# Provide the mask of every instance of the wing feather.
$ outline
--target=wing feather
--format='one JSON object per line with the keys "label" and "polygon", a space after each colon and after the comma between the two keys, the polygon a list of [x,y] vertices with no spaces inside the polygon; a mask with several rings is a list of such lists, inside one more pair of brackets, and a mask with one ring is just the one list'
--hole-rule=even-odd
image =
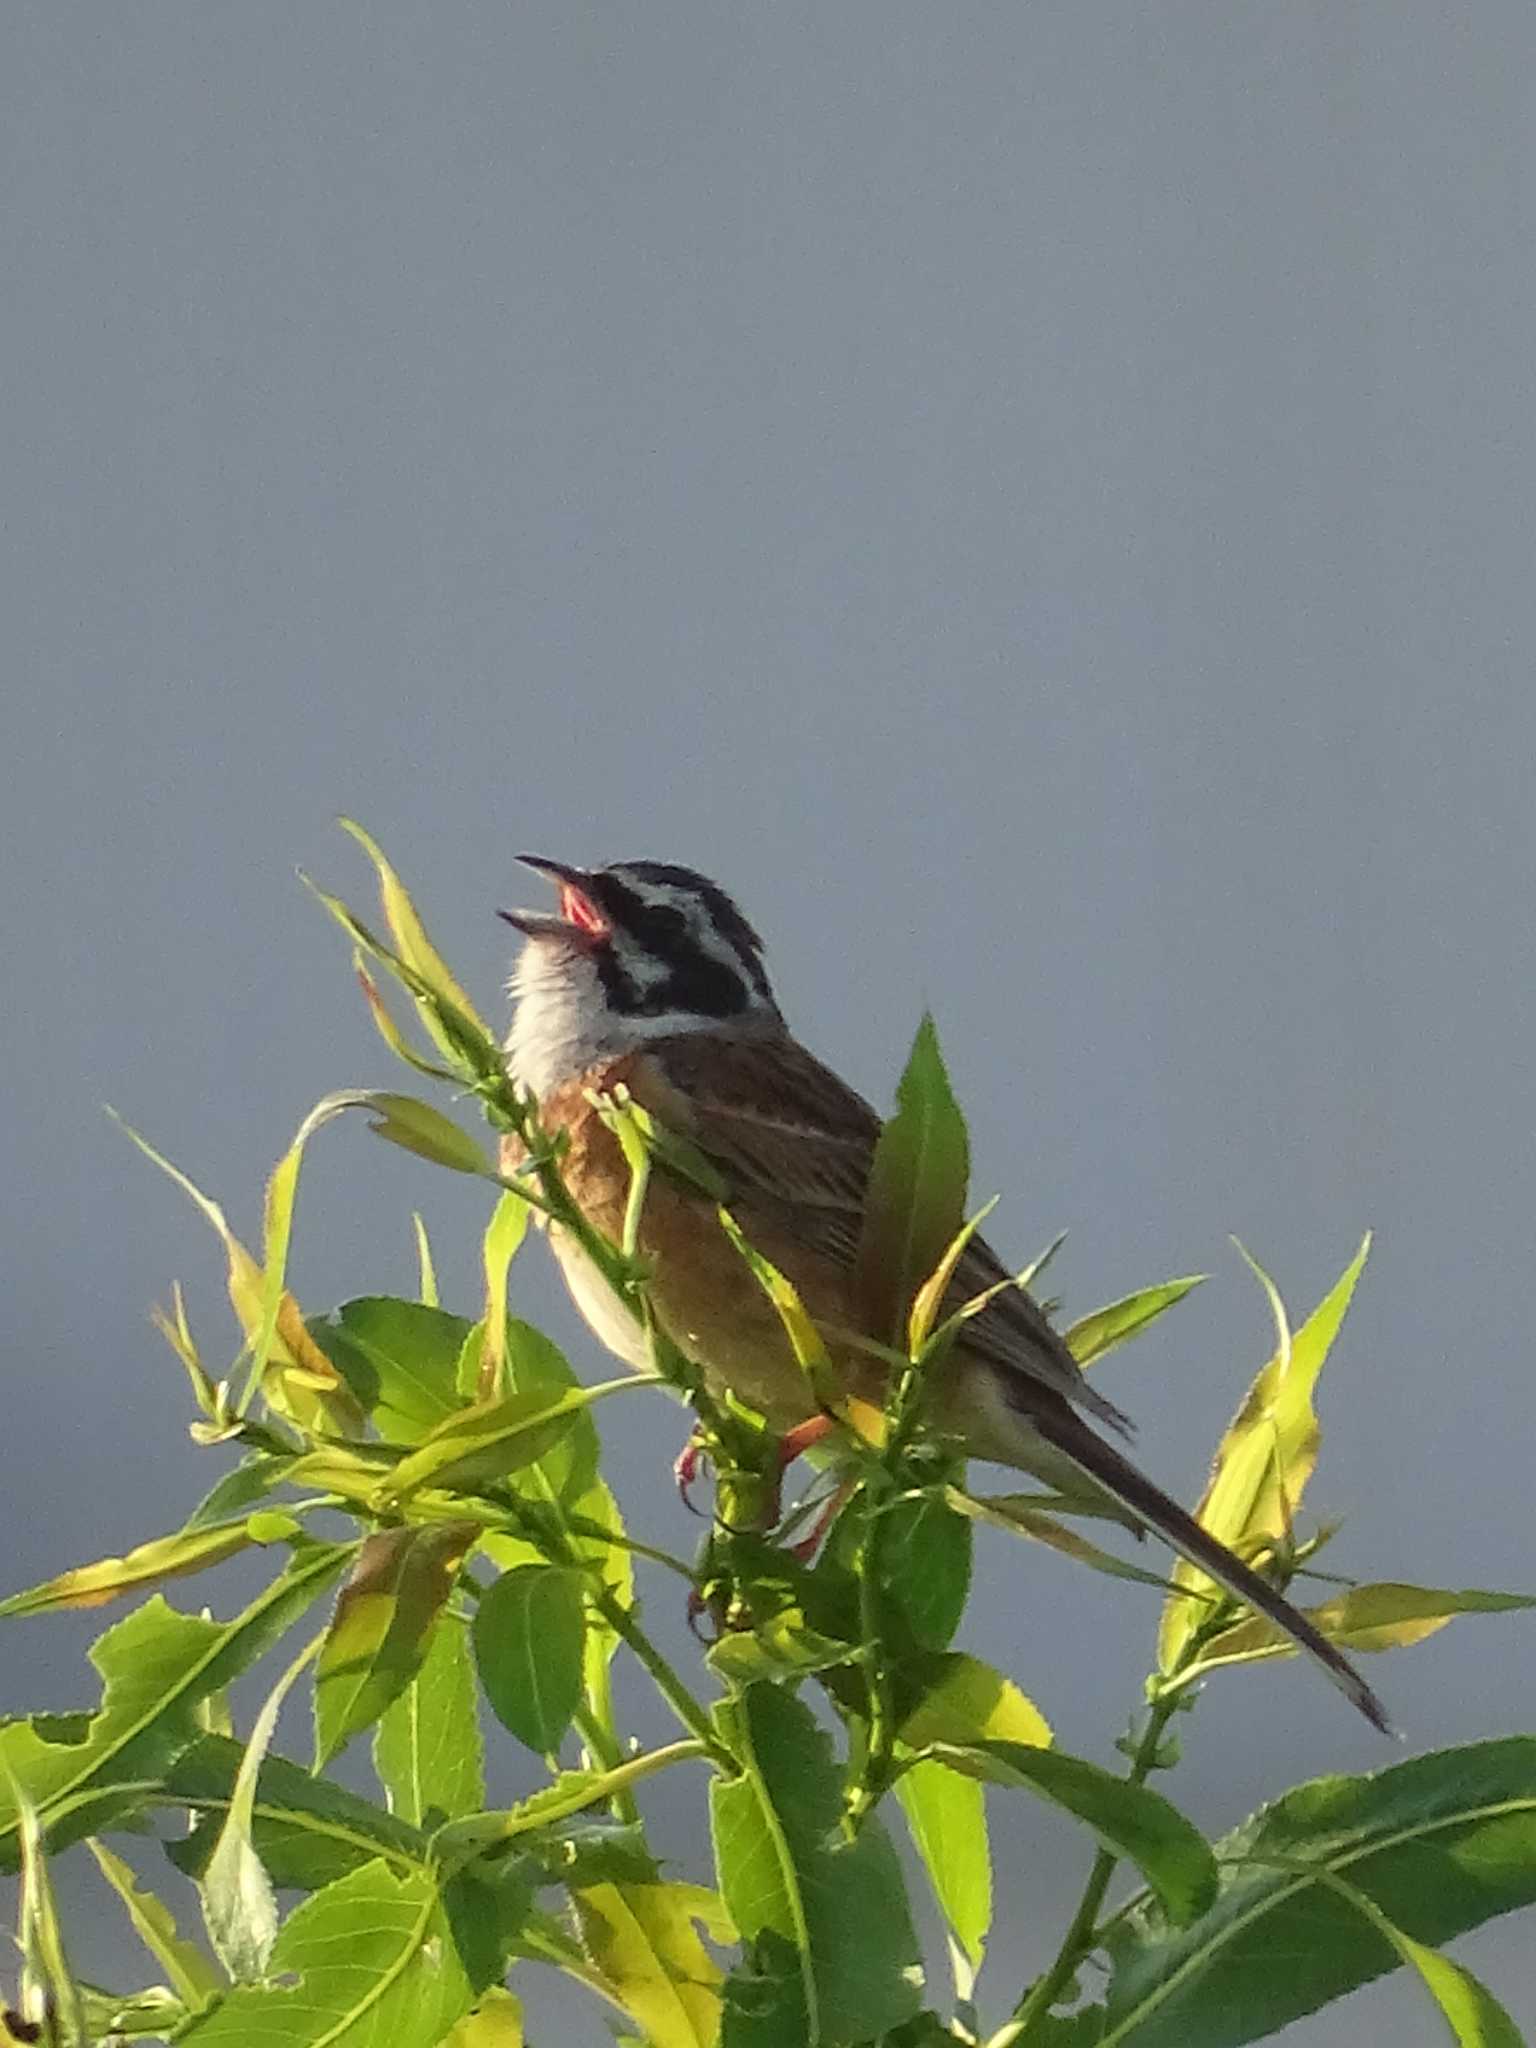
{"label": "wing feather", "polygon": [[[656,1100],[648,1104],[664,1120],[686,1108],[687,1135],[724,1175],[735,1202],[770,1213],[776,1228],[809,1250],[851,1269],[860,1241],[866,1185],[882,1123],[876,1111],[837,1075],[792,1040],[689,1035],[656,1041],[647,1051],[677,1101]],[[1120,1412],[1089,1387],[1062,1338],[1024,1289],[1006,1288],[966,1326],[964,1349],[1005,1371],[1045,1385],[1119,1428],[1128,1426]],[[962,1256],[945,1304],[948,1312],[1010,1275],[986,1240],[974,1238]]]}

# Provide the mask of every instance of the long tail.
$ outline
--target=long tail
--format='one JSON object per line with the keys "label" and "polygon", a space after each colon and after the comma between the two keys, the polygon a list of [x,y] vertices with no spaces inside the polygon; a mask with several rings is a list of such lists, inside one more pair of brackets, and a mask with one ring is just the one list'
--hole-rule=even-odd
{"label": "long tail", "polygon": [[1111,1445],[1097,1436],[1065,1403],[1016,1404],[1022,1420],[1163,1539],[1177,1553],[1209,1575],[1222,1588],[1274,1624],[1313,1659],[1352,1704],[1383,1734],[1396,1734],[1385,1707],[1349,1660],[1290,1602]]}

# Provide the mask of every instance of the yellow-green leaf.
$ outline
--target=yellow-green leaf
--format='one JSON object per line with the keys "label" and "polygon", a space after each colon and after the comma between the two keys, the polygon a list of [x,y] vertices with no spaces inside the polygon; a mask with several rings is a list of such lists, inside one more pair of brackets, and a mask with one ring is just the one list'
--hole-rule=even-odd
{"label": "yellow-green leaf", "polygon": [[919,1761],[903,1772],[894,1787],[913,1841],[928,1872],[936,1900],[964,1956],[969,1973],[957,1986],[961,1996],[971,1995],[970,1977],[980,1967],[992,1910],[991,1870],[984,1789],[980,1781],[935,1761]]}
{"label": "yellow-green leaf", "polygon": [[914,1296],[907,1331],[909,1354],[914,1357],[921,1354],[931,1334],[940,1308],[949,1289],[961,1257],[983,1222],[997,1205],[997,1196],[993,1198],[965,1223],[952,1239],[938,1263]]}
{"label": "yellow-green leaf", "polygon": [[505,1382],[507,1315],[507,1281],[510,1265],[525,1236],[531,1212],[529,1202],[514,1190],[506,1187],[501,1193],[484,1235],[482,1253],[486,1300],[478,1392],[481,1402],[488,1402],[512,1390]]}
{"label": "yellow-green leaf", "polygon": [[102,1874],[122,1902],[131,1924],[149,1954],[165,1973],[170,1988],[186,2008],[198,2008],[223,1987],[223,1981],[214,1966],[193,1941],[181,1935],[171,1911],[159,1898],[141,1888],[134,1869],[99,1840],[90,1837],[87,1844]]}
{"label": "yellow-green leaf", "polygon": [[917,1690],[917,1699],[901,1724],[900,1739],[913,1750],[934,1743],[964,1744],[984,1740],[998,1740],[1043,1747],[1053,1742],[1051,1727],[1037,1708],[1010,1679],[975,1657],[956,1652],[926,1654],[910,1661],[903,1672]]}
{"label": "yellow-green leaf", "polygon": [[192,1574],[216,1565],[253,1544],[275,1540],[295,1532],[299,1525],[286,1515],[276,1522],[268,1515],[185,1530],[138,1546],[128,1553],[69,1570],[42,1584],[0,1601],[0,1618],[15,1617],[56,1608],[89,1608],[169,1578]]}
{"label": "yellow-green leaf", "polygon": [[[1225,1544],[1242,1552],[1286,1537],[1317,1457],[1320,1430],[1312,1395],[1348,1306],[1370,1248],[1368,1234],[1342,1276],[1299,1331],[1291,1337],[1279,1296],[1267,1275],[1253,1265],[1270,1299],[1279,1332],[1276,1353],[1258,1375],[1218,1448],[1209,1482],[1196,1513],[1199,1521]],[[1172,1671],[1206,1611],[1203,1601],[1179,1593],[1166,1602],[1158,1635],[1161,1670]],[[1172,1572],[1176,1585],[1208,1598],[1215,1590],[1209,1577],[1181,1558]]]}
{"label": "yellow-green leaf", "polygon": [[718,1210],[721,1227],[744,1260],[779,1317],[796,1360],[806,1376],[819,1405],[833,1407],[840,1401],[843,1390],[822,1337],[791,1281],[748,1242],[731,1213],[723,1207]]}
{"label": "yellow-green leaf", "polygon": [[[1352,1651],[1369,1652],[1409,1645],[1429,1637],[1459,1614],[1504,1612],[1536,1607],[1536,1597],[1494,1591],[1438,1589],[1394,1582],[1358,1585],[1304,1612],[1330,1640]],[[1267,1621],[1251,1615],[1215,1637],[1188,1670],[1190,1676],[1216,1666],[1292,1654],[1297,1646]]]}
{"label": "yellow-green leaf", "polygon": [[637,1375],[594,1385],[576,1386],[553,1395],[537,1389],[510,1395],[485,1407],[474,1407],[451,1416],[427,1435],[382,1483],[378,1496],[382,1505],[399,1504],[427,1485],[464,1489],[498,1479],[540,1457],[591,1404],[615,1392],[654,1382],[654,1376]]}
{"label": "yellow-green leaf", "polygon": [[1105,1306],[1078,1320],[1063,1333],[1066,1342],[1080,1366],[1084,1367],[1145,1330],[1167,1310],[1183,1299],[1209,1276],[1189,1275],[1145,1288]]}
{"label": "yellow-green leaf", "polygon": [[315,1689],[316,1769],[324,1767],[352,1736],[371,1725],[420,1671],[430,1633],[450,1595],[464,1557],[481,1532],[474,1522],[380,1529],[367,1539],[341,1595],[320,1656]]}
{"label": "yellow-green leaf", "polygon": [[521,2003],[510,1991],[498,1986],[485,1992],[471,2012],[461,2019],[442,2043],[442,2048],[525,2048]]}
{"label": "yellow-green leaf", "polygon": [[344,816],[339,824],[361,845],[376,867],[384,916],[401,957],[438,996],[456,1009],[484,1036],[492,1036],[470,1000],[429,937],[413,901],[380,847],[361,825]]}
{"label": "yellow-green leaf", "polygon": [[572,1901],[585,1948],[611,1997],[629,2014],[655,2048],[713,2048],[719,2037],[721,2003],[717,1988],[721,1974],[696,1932],[690,1910],[690,1889],[666,1884],[602,1883],[575,1891]]}

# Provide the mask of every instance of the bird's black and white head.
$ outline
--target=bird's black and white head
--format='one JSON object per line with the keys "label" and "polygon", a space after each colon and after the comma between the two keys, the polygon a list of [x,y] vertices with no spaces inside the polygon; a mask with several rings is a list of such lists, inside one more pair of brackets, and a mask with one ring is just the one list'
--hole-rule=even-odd
{"label": "bird's black and white head", "polygon": [[515,1010],[507,1047],[513,1080],[541,1095],[585,1069],[656,1038],[691,1031],[773,1031],[785,1028],[762,963],[762,942],[730,897],[717,885],[688,867],[638,860],[588,870],[525,854],[519,860],[557,885],[557,911],[512,910],[500,914],[527,938],[511,979]]}

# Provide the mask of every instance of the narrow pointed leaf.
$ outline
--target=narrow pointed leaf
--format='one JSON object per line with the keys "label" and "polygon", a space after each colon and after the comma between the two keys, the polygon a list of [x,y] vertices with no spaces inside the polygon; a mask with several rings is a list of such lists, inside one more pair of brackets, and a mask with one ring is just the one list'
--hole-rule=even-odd
{"label": "narrow pointed leaf", "polygon": [[357,822],[343,817],[340,824],[363,848],[376,868],[385,918],[401,957],[436,992],[486,1037],[492,1035],[477,1013],[471,1001],[431,941],[410,896],[376,841]]}
{"label": "narrow pointed leaf", "polygon": [[963,1227],[969,1170],[968,1134],[945,1069],[932,1017],[924,1015],[898,1088],[896,1113],[883,1125],[867,1183],[862,1230],[854,1266],[853,1291],[865,1328],[873,1335],[900,1345],[904,1336],[913,1299]]}
{"label": "narrow pointed leaf", "polygon": [[[50,1581],[0,1601],[0,1618],[16,1617],[58,1608],[90,1608],[144,1587],[210,1568],[258,1542],[271,1541],[277,1531],[268,1520],[259,1521],[254,1535],[249,1517],[237,1521],[201,1526],[143,1544],[121,1557],[112,1557],[62,1573]],[[298,1525],[289,1519],[287,1533],[296,1532]]]}
{"label": "narrow pointed leaf", "polygon": [[[1174,1583],[1168,1576],[1133,1565],[1103,1549],[1034,1504],[1031,1495],[971,1496],[950,1488],[949,1497],[957,1502],[963,1512],[991,1525],[1031,1539],[1104,1574],[1167,1591],[1174,1591]],[[1080,1512],[1069,1502],[1070,1511]]]}
{"label": "narrow pointed leaf", "polygon": [[256,1719],[235,1777],[227,1812],[200,1881],[205,1924],[216,1952],[234,1982],[254,1981],[263,1975],[277,1934],[278,1918],[274,1889],[253,1842],[253,1812],[258,1775],[270,1745],[284,1700],[321,1645],[317,1637],[290,1665],[272,1689]]}
{"label": "narrow pointed leaf", "polygon": [[[1317,1455],[1320,1431],[1312,1393],[1346,1312],[1371,1244],[1368,1235],[1336,1285],[1293,1337],[1288,1334],[1283,1307],[1268,1277],[1254,1267],[1271,1298],[1280,1332],[1276,1354],[1258,1375],[1217,1450],[1211,1477],[1196,1513],[1199,1522],[1230,1547],[1242,1550],[1261,1538],[1280,1539],[1288,1534]],[[1159,1663],[1165,1672],[1173,1670],[1205,1611],[1199,1601],[1178,1595],[1166,1602],[1159,1633]],[[1209,1596],[1214,1589],[1208,1576],[1180,1558],[1173,1569],[1174,1584]]]}
{"label": "narrow pointed leaf", "polygon": [[789,1277],[750,1244],[727,1208],[717,1210],[721,1227],[744,1260],[778,1316],[794,1356],[818,1404],[835,1410],[840,1404],[844,1389],[840,1376],[834,1370],[824,1340]]}
{"label": "narrow pointed leaf", "polygon": [[509,1269],[526,1233],[531,1211],[529,1203],[513,1189],[503,1188],[484,1235],[482,1251],[486,1302],[481,1362],[484,1376],[478,1387],[479,1398],[485,1403],[513,1390],[509,1382],[504,1382],[507,1326],[507,1282]]}
{"label": "narrow pointed leaf", "polygon": [[86,2040],[81,1990],[67,1956],[37,1810],[24,1792],[12,1784],[9,1789],[17,1810],[21,1888],[17,1945],[21,1953],[20,2007],[28,2019],[40,2022],[39,2037],[82,2043]]}
{"label": "narrow pointed leaf", "polygon": [[[1332,1641],[1355,1652],[1379,1651],[1415,1643],[1437,1632],[1459,1614],[1509,1612],[1536,1607],[1536,1597],[1494,1591],[1438,1589],[1392,1582],[1358,1585],[1304,1612]],[[1261,1617],[1251,1616],[1215,1637],[1188,1670],[1189,1676],[1222,1665],[1295,1653],[1295,1644]]]}
{"label": "narrow pointed leaf", "polygon": [[648,1376],[637,1375],[600,1384],[577,1386],[555,1394],[537,1390],[513,1394],[488,1406],[459,1411],[437,1427],[380,1483],[379,1498],[383,1505],[401,1504],[426,1486],[466,1489],[501,1479],[540,1457],[567,1432],[590,1405],[616,1392],[648,1383]]}
{"label": "narrow pointed leaf", "polygon": [[974,1215],[967,1220],[953,1238],[940,1259],[914,1295],[907,1330],[907,1342],[910,1355],[916,1357],[922,1352],[931,1334],[961,1258],[981,1225],[997,1205],[997,1197],[993,1197]]}
{"label": "narrow pointed leaf", "polygon": [[488,1153],[467,1133],[441,1111],[417,1098],[388,1091],[355,1091],[348,1096],[344,1106],[355,1106],[370,1113],[370,1130],[391,1143],[450,1170],[477,1177],[494,1178],[495,1169]]}
{"label": "narrow pointed leaf", "polygon": [[135,1933],[163,1972],[170,1987],[185,2008],[195,2009],[222,1988],[224,1981],[210,1959],[190,1939],[180,1934],[171,1911],[160,1899],[142,1888],[132,1867],[101,1842],[93,1838],[86,1843],[100,1871],[122,1903]]}
{"label": "narrow pointed leaf", "polygon": [[[281,1284],[282,1258],[272,1255],[282,1247],[272,1245],[265,1270],[231,1229],[222,1208],[120,1117],[119,1123],[133,1143],[185,1193],[218,1233],[226,1254],[228,1295],[253,1357],[253,1375],[261,1373],[263,1390],[275,1411],[304,1427],[317,1423],[336,1434],[354,1434],[363,1420],[339,1374],[309,1337],[298,1304]],[[268,1190],[268,1237],[280,1239],[291,1213],[293,1177],[305,1137],[332,1112],[327,1101],[313,1111],[273,1177],[279,1184],[276,1200]]]}
{"label": "narrow pointed leaf", "polygon": [[1190,1275],[1146,1288],[1114,1302],[1080,1319],[1063,1333],[1066,1342],[1080,1366],[1086,1366],[1143,1331],[1208,1277],[1204,1275]]}

